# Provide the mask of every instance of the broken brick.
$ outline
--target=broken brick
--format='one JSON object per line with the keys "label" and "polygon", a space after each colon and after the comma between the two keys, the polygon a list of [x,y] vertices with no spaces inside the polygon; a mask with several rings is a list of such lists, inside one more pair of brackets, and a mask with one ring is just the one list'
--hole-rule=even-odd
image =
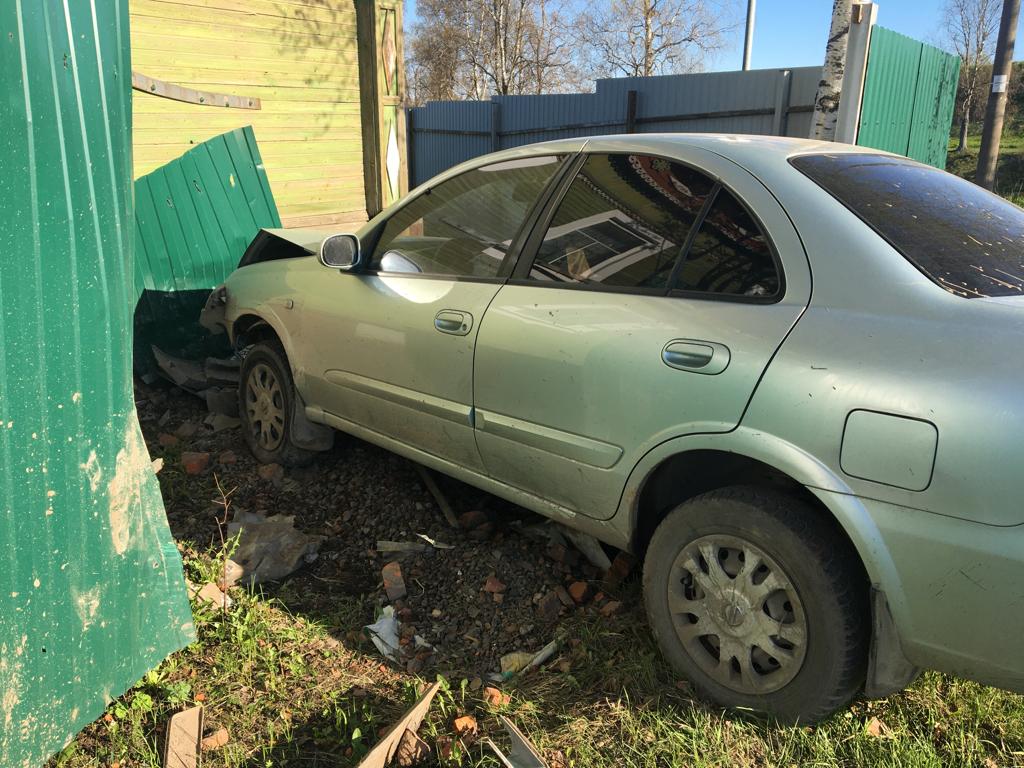
{"label": "broken brick", "polygon": [[613,588],[622,582],[630,573],[635,563],[635,558],[627,553],[623,552],[619,552],[612,562],[611,567],[605,572],[603,585],[607,589]]}
{"label": "broken brick", "polygon": [[186,439],[194,436],[198,430],[199,425],[193,422],[185,422],[176,429],[174,433],[177,437]]}
{"label": "broken brick", "polygon": [[504,601],[504,594],[497,592],[492,594],[493,602],[500,604]]}
{"label": "broken brick", "polygon": [[229,734],[226,728],[222,727],[206,738],[202,739],[201,744],[201,750],[206,751],[218,749],[226,745],[229,741]]}
{"label": "broken brick", "polygon": [[458,521],[461,528],[465,530],[472,530],[490,522],[486,514],[478,510],[470,510],[459,516]]}
{"label": "broken brick", "polygon": [[266,481],[270,481],[278,484],[284,477],[284,469],[280,464],[274,463],[269,464],[262,464],[258,467],[257,472],[260,478]]}
{"label": "broken brick", "polygon": [[453,723],[453,728],[457,736],[461,738],[472,738],[476,736],[478,729],[478,725],[476,719],[471,715],[465,715],[455,719]]}
{"label": "broken brick", "polygon": [[550,623],[557,619],[562,609],[563,604],[556,591],[552,590],[542,597],[537,606],[538,615],[545,621]]}
{"label": "broken brick", "polygon": [[226,450],[218,455],[218,463],[222,465],[233,465],[237,463],[237,456],[233,450]]}
{"label": "broken brick", "polygon": [[574,602],[578,604],[582,604],[588,600],[592,591],[590,585],[585,582],[577,581],[569,586],[568,591]]}
{"label": "broken brick", "polygon": [[382,577],[387,595],[389,600],[393,602],[401,599],[405,597],[407,593],[406,586],[402,574],[400,565],[397,561],[393,561],[386,564],[382,570]]}
{"label": "broken brick", "polygon": [[208,467],[210,459],[210,454],[205,452],[183,452],[181,455],[181,464],[184,470],[187,474],[194,475],[201,473]]}
{"label": "broken brick", "polygon": [[178,437],[172,434],[166,433],[161,433],[158,437],[159,444],[163,447],[171,447],[176,446],[180,442]]}
{"label": "broken brick", "polygon": [[566,589],[562,585],[557,585],[554,590],[555,593],[564,606],[569,607],[574,607],[574,600]]}
{"label": "broken brick", "polygon": [[600,608],[601,615],[608,617],[617,613],[621,610],[622,602],[613,600],[608,602]]}
{"label": "broken brick", "polygon": [[496,688],[491,686],[486,686],[483,691],[483,697],[489,706],[496,709],[508,704],[510,701],[510,696]]}
{"label": "broken brick", "polygon": [[507,586],[494,575],[492,573],[486,580],[482,590],[492,593],[497,593],[504,592]]}

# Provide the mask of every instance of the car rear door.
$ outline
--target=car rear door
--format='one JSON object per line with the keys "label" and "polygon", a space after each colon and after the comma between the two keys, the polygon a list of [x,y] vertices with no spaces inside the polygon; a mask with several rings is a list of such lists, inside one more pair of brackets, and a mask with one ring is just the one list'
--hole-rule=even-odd
{"label": "car rear door", "polygon": [[691,433],[730,431],[737,425],[766,365],[809,301],[810,277],[804,250],[786,214],[762,184],[729,160],[697,148],[671,149],[652,141],[646,151],[623,152],[616,143],[604,150],[600,141],[589,144],[575,176],[567,175],[534,232],[509,283],[498,292],[487,311],[477,343],[475,366],[476,438],[488,475],[590,517],[612,517],[629,473],[647,450],[668,439]]}
{"label": "car rear door", "polygon": [[358,273],[323,274],[323,283],[310,290],[304,305],[306,333],[316,333],[305,341],[316,376],[311,377],[312,401],[322,406],[340,428],[358,427],[471,469],[482,470],[472,427],[472,362],[475,343],[485,309],[508,276],[513,260],[509,253],[514,239],[542,191],[560,169],[564,157],[554,155],[525,157],[480,167],[440,182],[402,207],[381,224],[366,269]]}

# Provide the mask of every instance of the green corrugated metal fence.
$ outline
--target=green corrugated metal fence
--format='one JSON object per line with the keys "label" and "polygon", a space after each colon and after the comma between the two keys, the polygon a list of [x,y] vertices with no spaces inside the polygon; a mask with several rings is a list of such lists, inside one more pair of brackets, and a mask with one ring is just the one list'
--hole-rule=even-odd
{"label": "green corrugated metal fence", "polygon": [[148,670],[194,637],[178,552],[170,535],[158,487],[135,415],[131,377],[133,202],[131,179],[131,75],[127,0],[91,3],[50,0],[6,0],[0,6],[0,367],[0,613],[0,767],[19,768],[39,765]]}
{"label": "green corrugated metal fence", "polygon": [[872,30],[857,144],[894,152],[940,168],[945,165],[960,64],[959,58],[913,39],[881,27]]}
{"label": "green corrugated metal fence", "polygon": [[206,141],[175,160],[136,181],[136,254],[135,287],[138,304],[135,317],[137,364],[144,368],[150,359],[149,344],[153,344],[174,355],[195,358],[223,352],[224,336],[212,337],[198,325],[198,317],[209,291],[229,275],[260,228],[282,226],[251,126],[244,127]]}

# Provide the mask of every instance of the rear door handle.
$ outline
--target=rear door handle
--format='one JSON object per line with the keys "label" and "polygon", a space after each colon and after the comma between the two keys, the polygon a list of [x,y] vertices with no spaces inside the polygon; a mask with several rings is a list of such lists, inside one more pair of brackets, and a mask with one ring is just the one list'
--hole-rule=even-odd
{"label": "rear door handle", "polygon": [[442,310],[434,317],[434,325],[437,330],[444,333],[455,335],[464,336],[468,334],[472,328],[473,319],[471,314],[462,311],[454,310]]}
{"label": "rear door handle", "polygon": [[730,362],[731,356],[729,349],[724,345],[714,342],[686,339],[672,340],[662,349],[662,359],[665,364],[673,368],[708,375],[715,375],[724,371]]}

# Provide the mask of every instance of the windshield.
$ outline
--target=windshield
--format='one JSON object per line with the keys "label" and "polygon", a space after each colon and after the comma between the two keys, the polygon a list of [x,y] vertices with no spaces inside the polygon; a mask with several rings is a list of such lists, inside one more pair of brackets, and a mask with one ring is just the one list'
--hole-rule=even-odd
{"label": "windshield", "polygon": [[933,281],[951,293],[969,298],[1022,295],[1024,291],[1024,210],[960,177],[902,158],[882,155],[846,153],[797,156],[790,163],[843,203]]}

